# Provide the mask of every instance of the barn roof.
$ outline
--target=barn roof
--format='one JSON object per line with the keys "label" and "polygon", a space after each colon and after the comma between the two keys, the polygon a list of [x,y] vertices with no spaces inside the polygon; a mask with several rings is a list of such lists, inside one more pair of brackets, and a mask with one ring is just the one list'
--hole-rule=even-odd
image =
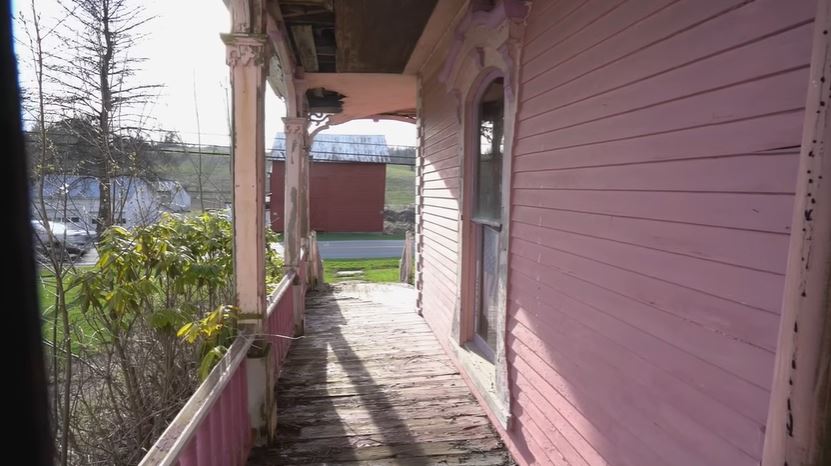
{"label": "barn roof", "polygon": [[[385,163],[402,163],[393,159],[390,153],[390,149],[384,135],[358,135],[326,134],[315,137],[309,156],[315,161],[338,162]],[[285,133],[276,133],[269,158],[273,160],[285,160]]]}

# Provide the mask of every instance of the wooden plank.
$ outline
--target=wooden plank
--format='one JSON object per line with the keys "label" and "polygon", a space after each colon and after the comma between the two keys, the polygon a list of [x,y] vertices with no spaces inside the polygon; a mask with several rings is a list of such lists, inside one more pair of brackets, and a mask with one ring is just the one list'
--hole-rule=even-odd
{"label": "wooden plank", "polygon": [[517,140],[516,153],[521,154],[544,151],[654,134],[677,131],[700,126],[714,125],[788,110],[801,109],[804,105],[806,68],[801,68],[792,71],[701,94],[695,95],[599,120],[537,135],[524,137]]}
{"label": "wooden plank", "polygon": [[536,169],[554,169],[644,163],[661,160],[673,160],[731,155],[776,153],[787,147],[791,153],[798,144],[798,135],[802,125],[803,111],[798,110],[736,121],[638,137],[525,155],[518,154],[514,168],[519,171],[532,171]]}
{"label": "wooden plank", "polygon": [[[534,351],[509,334],[507,343],[522,350],[522,358],[518,356],[519,351],[509,356],[510,362],[519,366],[527,366],[526,362],[518,361],[532,361],[534,369],[545,379],[558,386],[560,392],[567,392],[573,394],[574,402],[581,406],[591,405],[603,411],[636,434],[650,439],[649,446],[665,460],[659,464],[699,464],[693,459],[697,458],[706,464],[717,465],[738,465],[751,466],[759,463],[751,457],[731,450],[720,449],[706,450],[707,440],[715,440],[712,435],[701,438],[696,435],[707,433],[691,431],[687,437],[677,438],[662,429],[648,416],[644,416],[641,411],[645,405],[629,397],[631,393],[618,383],[613,383],[617,390],[603,391],[603,385],[592,385],[589,369],[577,370],[577,362],[566,358],[558,360],[558,367],[556,371],[544,363]],[[682,418],[676,418],[676,428],[683,429],[685,425]],[[560,371],[568,373],[567,379]]]}
{"label": "wooden plank", "polygon": [[[523,73],[522,80],[524,85],[535,84],[541,81],[548,81],[552,84],[560,82],[548,75],[551,69],[561,66],[581,69],[580,65],[586,66],[580,59],[584,55],[591,56],[593,64],[604,63],[627,51],[639,48],[649,43],[654,36],[635,33],[644,30],[656,35],[662,32],[682,29],[685,23],[695,22],[697,18],[711,14],[712,8],[701,8],[699,12],[684,11],[687,15],[669,19],[665,7],[673,2],[669,0],[643,0],[635,3],[626,3],[615,9],[612,14],[597,5],[590,6],[560,31],[553,31],[543,40],[530,44],[528,55],[523,55]],[[651,28],[648,27],[659,19],[663,19],[663,27]],[[569,31],[569,27],[577,29]]]}
{"label": "wooden plank", "polygon": [[433,247],[425,244],[422,254],[425,260],[424,266],[424,270],[433,269],[429,272],[437,272],[437,279],[446,280],[450,280],[450,282],[445,282],[444,286],[449,290],[457,290],[456,277],[457,267],[455,259],[446,257],[442,252],[438,251]]}
{"label": "wooden plank", "polygon": [[[723,403],[731,406],[742,414],[759,422],[764,422],[765,412],[769,394],[767,389],[736,376],[732,367],[741,367],[742,360],[725,353],[726,349],[712,348],[713,342],[699,343],[678,337],[679,331],[660,331],[667,323],[657,325],[651,321],[643,322],[629,318],[625,308],[611,307],[612,311],[604,311],[607,307],[601,302],[596,302],[592,305],[578,301],[570,294],[582,294],[580,283],[568,280],[549,280],[545,282],[531,278],[516,271],[520,269],[528,270],[528,261],[515,257],[511,265],[515,274],[509,292],[513,304],[510,308],[512,312],[528,312],[536,319],[556,326],[558,315],[569,316],[632,351],[638,355]],[[663,320],[667,317],[656,314],[645,319]],[[528,287],[538,288],[537,293],[529,293]],[[718,339],[715,335],[707,339]],[[764,365],[756,361],[757,366]]]}
{"label": "wooden plank", "polygon": [[[528,104],[533,106],[523,113],[521,126],[527,134],[534,134],[630,111],[705,92],[795,68],[808,66],[812,24],[804,24],[793,29],[734,48],[715,38],[709,38],[710,49],[703,48],[700,40],[692,48],[687,39],[678,36],[606,67],[603,73],[593,73],[545,93]],[[681,66],[672,66],[686,57],[690,60]],[[716,55],[708,55],[716,47],[720,50]]]}
{"label": "wooden plank", "polygon": [[[455,162],[456,165],[460,164],[460,149],[458,145],[452,145],[448,144],[448,146],[436,151],[425,151],[423,161],[424,159],[425,168],[430,166],[432,164],[447,161]],[[452,162],[447,165],[452,166]]]}
{"label": "wooden plank", "polygon": [[425,275],[425,290],[435,295],[433,301],[443,312],[453,309],[456,299],[456,292],[457,288],[453,285],[447,285],[444,281],[439,278],[433,281],[428,282]]}
{"label": "wooden plank", "polygon": [[770,195],[735,193],[696,193],[617,191],[568,191],[514,189],[513,205],[583,212],[720,227],[752,230],[779,233],[788,233],[791,227],[786,220],[793,210],[793,195]]}
{"label": "wooden plank", "polygon": [[429,198],[452,199],[458,199],[461,191],[457,188],[437,187],[439,188],[424,188],[422,191],[423,198]]}
{"label": "wooden plank", "polygon": [[535,437],[539,436],[538,444],[544,445],[543,449],[549,457],[557,461],[563,462],[568,465],[589,466],[600,466],[608,464],[597,456],[595,463],[589,463],[585,460],[571,443],[566,439],[561,431],[553,426],[549,420],[552,416],[548,414],[544,414],[531,405],[523,405],[518,403],[512,410],[514,415],[521,419],[527,419],[538,425],[539,434],[534,435]]}
{"label": "wooden plank", "polygon": [[[753,40],[770,33],[810,20],[813,15],[812,8],[804,3],[790,8],[775,0],[761,0],[736,8],[738,1],[727,2],[715,0],[684,0],[673,4],[629,27],[620,15],[605,16],[606,26],[600,20],[569,39],[548,50],[526,67],[525,83],[532,88],[522,97],[529,99],[557,86],[584,76],[609,64],[639,53],[659,52],[650,58],[665,69],[680,65],[696,57],[703,57]],[[624,5],[623,9],[649,8],[651,2],[638,2],[638,5]]]}
{"label": "wooden plank", "polygon": [[422,192],[431,189],[438,189],[453,188],[457,190],[460,186],[460,182],[459,178],[449,178],[447,179],[427,181],[423,182],[420,187]]}
{"label": "wooden plank", "polygon": [[455,109],[447,109],[453,112],[453,117],[449,118],[447,123],[444,127],[432,129],[427,126],[423,147],[427,154],[434,154],[449,147],[453,147],[457,145],[457,137],[460,127],[455,117]]}
{"label": "wooden plank", "polygon": [[784,275],[787,252],[788,235],[759,232],[621,217],[598,214],[517,206],[512,211],[513,221],[548,228],[552,228],[576,233],[583,232],[595,236],[643,246],[775,273]]}
{"label": "wooden plank", "polygon": [[451,147],[443,153],[434,153],[435,157],[430,157],[425,159],[424,174],[431,173],[449,168],[458,167],[460,162],[458,155],[455,147]]}
{"label": "wooden plank", "polygon": [[437,207],[452,210],[459,211],[459,201],[455,199],[451,199],[431,198],[425,196],[423,200],[425,208],[428,207]]}
{"label": "wooden plank", "polygon": [[[583,462],[592,465],[606,465],[610,464],[596,449],[591,443],[602,444],[602,438],[593,438],[592,443],[588,442],[562,414],[550,404],[547,397],[542,396],[536,389],[531,388],[530,393],[526,393],[522,383],[523,389],[517,390],[513,397],[516,404],[515,409],[517,417],[521,417],[523,412],[527,412],[529,416],[538,420],[544,432],[551,442],[560,443],[564,441],[579,455],[579,459],[573,459],[572,462]],[[619,455],[609,456],[615,460],[619,464]],[[561,451],[568,449],[558,445]]]}
{"label": "wooden plank", "polygon": [[831,201],[831,116],[829,112],[831,68],[831,0],[819,0],[816,4],[816,15],[808,90],[800,156],[787,272],[769,412],[763,459],[763,466],[794,465],[831,465]]}
{"label": "wooden plank", "polygon": [[423,214],[428,215],[426,214],[432,215],[454,221],[458,222],[459,218],[459,213],[458,209],[440,207],[424,205],[423,202],[423,195],[422,198],[422,210]]}
{"label": "wooden plank", "polygon": [[504,452],[496,451],[498,452],[457,454],[447,455],[435,455],[427,458],[423,457],[384,459],[377,459],[365,461],[353,461],[333,463],[328,461],[325,466],[439,466],[450,466],[455,465],[478,466],[503,466],[511,463],[508,455]]}
{"label": "wooden plank", "polygon": [[[425,235],[425,239],[424,244],[433,244],[441,248],[443,252],[447,254],[449,258],[457,257],[459,245],[458,242],[455,238],[450,238],[440,235]],[[430,231],[426,226],[425,231]]]}
{"label": "wooden plank", "polygon": [[771,155],[749,155],[674,161],[660,163],[552,170],[537,170],[525,172],[515,172],[513,188],[601,190],[639,190],[705,192],[792,193],[796,177],[797,153]]}
{"label": "wooden plank", "polygon": [[[563,269],[554,269],[544,275],[552,275],[561,270],[566,271],[568,275],[676,317],[688,323],[769,351],[775,351],[775,338],[778,321],[778,316],[772,313],[761,311],[740,303],[679,286],[661,279],[631,273],[620,268],[594,262],[559,251],[547,251],[546,255]],[[524,263],[528,261],[529,254],[521,254],[518,249],[514,254],[514,258]],[[535,266],[523,272],[530,277],[543,270]],[[525,249],[536,257],[536,249]],[[533,288],[522,291],[534,292]],[[551,282],[559,282],[553,278]]]}
{"label": "wooden plank", "polygon": [[[255,449],[249,461],[251,465],[336,463],[359,464],[441,464],[507,464],[511,460],[485,414],[452,364],[423,320],[414,313],[409,304],[386,305],[370,293],[358,292],[349,295],[328,289],[308,295],[306,335],[292,346],[277,386],[278,424],[276,447]],[[428,291],[428,303],[442,293]]]}
{"label": "wooden plank", "polygon": [[371,462],[395,459],[407,460],[409,458],[417,458],[421,461],[427,461],[431,457],[442,457],[446,455],[464,455],[483,452],[504,451],[501,441],[494,438],[460,440],[453,439],[430,442],[425,444],[411,443],[400,443],[384,445],[369,438],[361,446],[360,439],[355,439],[356,445],[346,444],[335,444],[329,439],[315,440],[267,449],[254,449],[248,464],[252,466],[276,466],[291,463],[299,459],[307,459],[299,464],[319,463],[326,463],[352,461],[367,461]]}
{"label": "wooden plank", "polygon": [[434,224],[425,220],[423,231],[443,242],[449,245],[453,245],[452,248],[458,249],[457,242],[458,234],[455,232]]}
{"label": "wooden plank", "polygon": [[458,178],[460,171],[460,166],[453,166],[438,170],[423,173],[423,179],[426,181],[430,181],[442,179]]}
{"label": "wooden plank", "polygon": [[[567,380],[572,372],[592,368],[585,375],[587,379],[596,381],[592,384],[601,396],[625,396],[630,405],[676,438],[685,439],[697,439],[703,445],[739,451],[757,458],[761,450],[760,423],[740,415],[729,406],[718,402],[681,380],[671,376],[648,362],[632,354],[625,348],[601,337],[573,319],[564,318],[558,326],[542,325],[526,313],[520,313],[509,324],[509,333],[523,343],[544,361],[560,361],[563,357],[574,363],[571,370],[565,365],[557,363],[557,369]],[[613,384],[605,383],[607,377],[618,381]],[[546,342],[561,342],[556,346]],[[517,350],[518,357],[526,357]]]}
{"label": "wooden plank", "polygon": [[[782,294],[783,279],[781,275],[739,267],[633,245],[613,240],[602,239],[580,233],[573,233],[522,224],[516,224],[513,233],[515,253],[528,257],[536,257],[540,254],[544,255],[550,250],[579,257],[591,262],[590,269],[594,264],[602,265],[652,278],[726,299],[775,314],[778,313]],[[591,279],[586,275],[581,275],[586,279]]]}
{"label": "wooden plank", "polygon": [[456,233],[458,230],[459,223],[457,219],[448,219],[448,218],[436,215],[432,212],[424,212],[423,215],[424,221],[428,221],[433,224],[438,225],[446,229],[451,230]]}
{"label": "wooden plank", "polygon": [[295,24],[291,26],[291,31],[297,53],[305,72],[317,72],[319,68],[315,43],[312,25],[304,24]]}
{"label": "wooden plank", "polygon": [[[611,315],[634,327],[648,332],[730,372],[762,388],[767,388],[770,382],[773,354],[768,351],[685,320],[627,296],[567,273],[570,264],[563,262],[569,257],[543,253],[544,265],[536,264],[521,256],[513,256],[515,264],[523,264],[525,276],[534,277],[540,282],[553,287],[565,295]],[[546,289],[547,294],[541,297],[547,301],[554,301],[553,293]]]}
{"label": "wooden plank", "polygon": [[520,359],[511,366],[511,376],[518,395],[529,396],[540,391],[545,392],[545,399],[572,425],[582,433],[593,447],[603,449],[609,458],[613,458],[615,463],[633,466],[667,464],[644,443],[644,439],[628,430],[625,423],[620,424],[605,412],[592,405],[579,403],[571,392],[561,392],[555,389],[553,380],[544,378]]}
{"label": "wooden plank", "polygon": [[[552,1],[540,1],[533,4],[532,15],[547,15],[553,19],[547,22],[539,21],[531,21],[526,28],[523,52],[523,63],[528,62],[552,46],[574,34],[591,22],[596,21],[598,17],[604,16],[623,1],[619,0],[615,3],[604,0],[595,1],[577,0],[556,0]],[[606,10],[598,10],[598,8],[606,8]]]}

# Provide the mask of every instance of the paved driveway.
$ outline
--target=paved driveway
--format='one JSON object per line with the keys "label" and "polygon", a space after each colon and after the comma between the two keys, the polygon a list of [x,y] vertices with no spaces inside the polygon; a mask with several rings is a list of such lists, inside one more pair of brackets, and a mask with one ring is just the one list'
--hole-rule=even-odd
{"label": "paved driveway", "polygon": [[[404,240],[350,240],[348,241],[319,241],[318,245],[323,259],[349,259],[353,258],[357,259],[370,258],[399,258],[402,253]],[[282,245],[275,244],[276,249],[282,254],[283,250]]]}

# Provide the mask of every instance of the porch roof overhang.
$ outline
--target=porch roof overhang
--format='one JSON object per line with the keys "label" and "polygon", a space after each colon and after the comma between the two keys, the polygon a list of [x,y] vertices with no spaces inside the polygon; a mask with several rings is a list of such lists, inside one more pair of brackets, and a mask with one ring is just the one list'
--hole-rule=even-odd
{"label": "porch roof overhang", "polygon": [[269,80],[275,92],[288,99],[297,98],[297,108],[304,107],[306,112],[329,114],[329,125],[363,118],[400,120],[414,123],[416,114],[417,74],[439,41],[448,34],[449,25],[465,3],[465,0],[278,0],[267,0],[271,36],[279,63],[270,65]]}
{"label": "porch roof overhang", "polygon": [[[356,119],[371,118],[407,119],[415,117],[416,99],[416,77],[412,75],[381,73],[306,73],[303,80],[313,96],[316,89],[323,89],[341,94],[339,111],[330,116],[329,124],[337,124]],[[310,110],[314,112],[315,106],[310,106]]]}

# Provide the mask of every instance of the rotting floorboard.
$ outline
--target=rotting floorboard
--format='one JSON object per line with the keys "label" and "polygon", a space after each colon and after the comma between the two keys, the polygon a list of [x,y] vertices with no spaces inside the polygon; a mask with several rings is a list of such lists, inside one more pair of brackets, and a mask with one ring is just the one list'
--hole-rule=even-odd
{"label": "rotting floorboard", "polygon": [[277,385],[278,435],[274,445],[254,449],[247,464],[251,466],[301,465],[401,465],[416,466],[439,465],[505,465],[514,464],[485,414],[423,320],[415,313],[412,289],[393,285],[349,284],[330,287],[307,295],[306,336],[293,343]]}

